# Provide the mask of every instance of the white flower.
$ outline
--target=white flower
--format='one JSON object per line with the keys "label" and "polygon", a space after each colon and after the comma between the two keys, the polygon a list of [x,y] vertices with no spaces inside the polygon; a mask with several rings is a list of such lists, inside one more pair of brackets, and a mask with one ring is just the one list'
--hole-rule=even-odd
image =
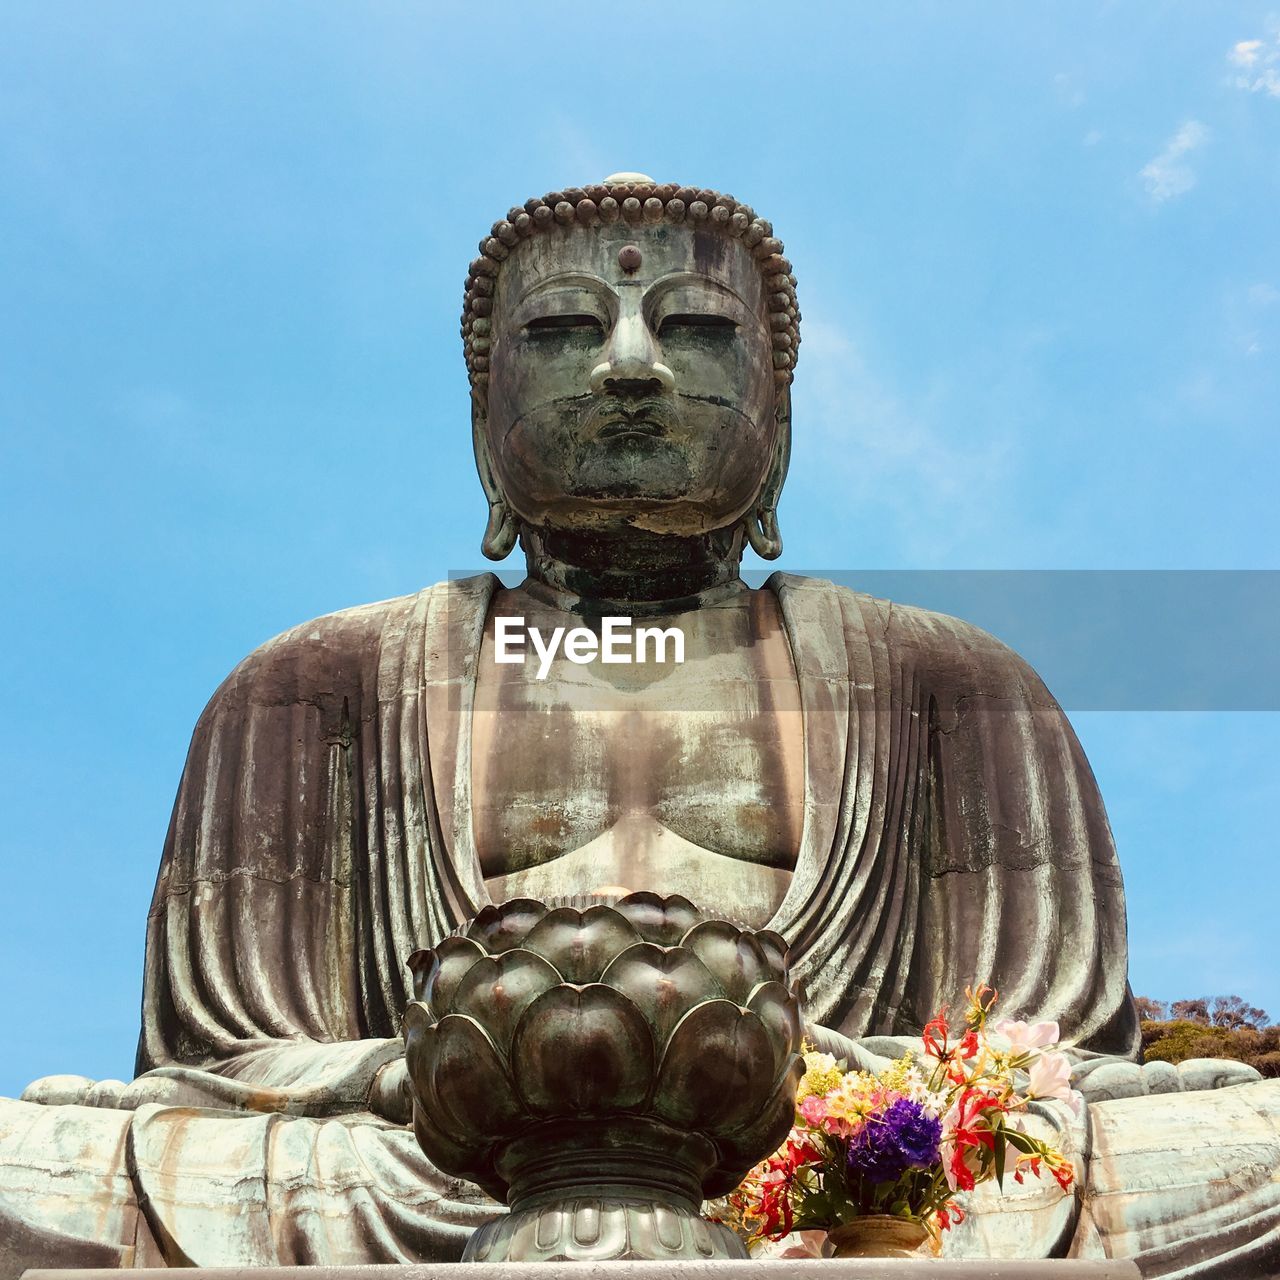
{"label": "white flower", "polygon": [[1071,1068],[1067,1057],[1061,1053],[1048,1053],[1039,1056],[1029,1069],[1028,1096],[1040,1099],[1057,1099],[1067,1103],[1075,1114],[1079,1114],[1080,1102],[1078,1096],[1072,1091],[1070,1080]]}
{"label": "white flower", "polygon": [[902,1074],[900,1092],[904,1097],[922,1107],[926,1113],[935,1118],[939,1117],[949,1104],[945,1092],[939,1093],[932,1091],[918,1067],[912,1066]]}
{"label": "white flower", "polygon": [[1024,1052],[1048,1047],[1058,1042],[1060,1035],[1059,1023],[1055,1021],[1041,1021],[1029,1024],[1022,1020],[1002,1019],[991,1026],[989,1033],[1007,1044],[1012,1052]]}

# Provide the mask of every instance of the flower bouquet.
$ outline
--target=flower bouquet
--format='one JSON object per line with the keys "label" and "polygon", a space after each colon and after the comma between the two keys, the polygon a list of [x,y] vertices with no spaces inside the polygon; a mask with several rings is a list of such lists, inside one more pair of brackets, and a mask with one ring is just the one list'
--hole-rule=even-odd
{"label": "flower bouquet", "polygon": [[[908,1254],[964,1218],[954,1196],[987,1181],[1050,1174],[1065,1191],[1073,1181],[1072,1165],[1056,1147],[1026,1132],[1021,1116],[1033,1099],[1058,1099],[1077,1109],[1066,1055],[1056,1051],[1058,1023],[991,1019],[997,993],[984,986],[969,995],[963,1027],[953,1032],[944,1010],[924,1028],[921,1052],[910,1051],[880,1072],[847,1071],[830,1055],[805,1047],[806,1071],[798,1087],[795,1123],[781,1149],[753,1170],[729,1199],[726,1217],[756,1247],[794,1235],[785,1256],[821,1254],[822,1231],[838,1256]],[[856,1247],[850,1238],[865,1234],[873,1218],[900,1240],[896,1248]]]}

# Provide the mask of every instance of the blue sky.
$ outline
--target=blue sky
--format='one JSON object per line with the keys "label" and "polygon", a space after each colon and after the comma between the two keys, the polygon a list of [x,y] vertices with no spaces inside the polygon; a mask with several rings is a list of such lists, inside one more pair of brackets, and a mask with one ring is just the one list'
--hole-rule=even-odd
{"label": "blue sky", "polygon": [[[733,192],[773,220],[796,267],[804,319],[793,466],[781,513],[789,569],[1276,568],[1280,388],[1280,13],[1264,5],[771,5],[751,3],[466,6],[437,3],[72,3],[14,0],[0,19],[0,472],[5,514],[0,563],[7,732],[0,736],[0,1095],[47,1071],[127,1076],[136,1035],[145,913],[187,740],[202,705],[236,660],[273,633],[320,612],[405,592],[477,563],[484,510],[473,472],[457,324],[464,269],[488,223],[530,195],[625,168]],[[1106,797],[1127,876],[1135,989],[1164,998],[1232,991],[1280,1016],[1274,945],[1277,784],[1275,713],[1092,712],[1073,717]]]}

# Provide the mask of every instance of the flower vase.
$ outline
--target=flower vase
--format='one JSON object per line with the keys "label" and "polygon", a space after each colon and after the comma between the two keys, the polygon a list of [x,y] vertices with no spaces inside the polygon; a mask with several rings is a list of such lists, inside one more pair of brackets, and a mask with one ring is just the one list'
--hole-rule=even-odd
{"label": "flower vase", "polygon": [[832,1229],[828,1234],[827,1239],[832,1248],[831,1256],[838,1259],[855,1258],[912,1258],[922,1256],[922,1247],[928,1239],[928,1233],[922,1222],[897,1216],[876,1214],[859,1217]]}

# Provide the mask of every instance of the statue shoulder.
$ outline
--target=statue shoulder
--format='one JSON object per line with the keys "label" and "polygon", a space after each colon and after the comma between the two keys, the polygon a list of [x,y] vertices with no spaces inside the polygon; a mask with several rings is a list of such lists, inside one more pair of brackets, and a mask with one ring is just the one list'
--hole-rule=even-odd
{"label": "statue shoulder", "polygon": [[387,644],[402,641],[418,621],[437,611],[447,611],[451,600],[461,597],[487,599],[487,574],[480,578],[441,582],[407,595],[335,611],[290,628],[255,648],[233,669],[212,696],[202,720],[221,711],[240,710],[249,705],[264,706],[341,701],[372,685]]}
{"label": "statue shoulder", "polygon": [[858,619],[868,638],[883,645],[894,664],[908,667],[935,692],[950,691],[959,696],[986,696],[998,699],[1026,700],[1057,710],[1058,705],[1036,672],[1017,652],[991,633],[966,620],[917,606],[887,600],[831,583],[825,583],[838,597],[845,617]]}

